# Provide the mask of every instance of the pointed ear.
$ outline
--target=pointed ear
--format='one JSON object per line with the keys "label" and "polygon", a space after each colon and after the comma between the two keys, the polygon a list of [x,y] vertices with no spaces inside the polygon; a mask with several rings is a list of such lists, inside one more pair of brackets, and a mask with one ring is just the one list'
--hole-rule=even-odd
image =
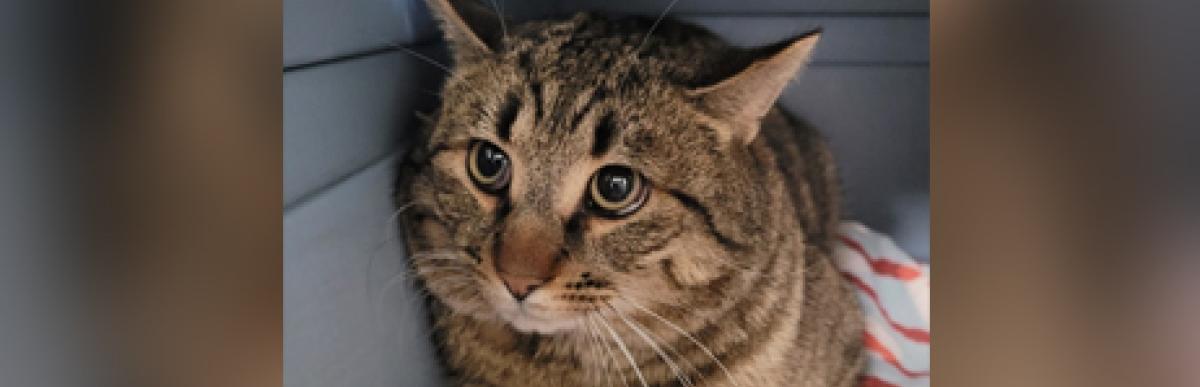
{"label": "pointed ear", "polygon": [[754,140],[759,130],[759,122],[771,109],[789,82],[808,61],[820,34],[819,30],[773,45],[754,50],[749,64],[732,75],[712,85],[691,90],[691,95],[698,97],[704,109],[712,113],[718,119],[728,124],[717,129],[730,132],[724,134],[724,138],[737,140],[747,144]]}
{"label": "pointed ear", "polygon": [[450,45],[456,60],[470,59],[482,55],[490,54],[497,51],[502,41],[504,33],[504,23],[499,15],[475,1],[467,0],[425,0],[428,6],[434,16],[439,20],[441,29]]}

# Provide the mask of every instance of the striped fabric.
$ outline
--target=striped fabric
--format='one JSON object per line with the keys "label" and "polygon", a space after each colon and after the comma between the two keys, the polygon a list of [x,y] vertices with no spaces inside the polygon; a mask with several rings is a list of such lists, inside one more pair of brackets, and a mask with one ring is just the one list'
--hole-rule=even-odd
{"label": "striped fabric", "polygon": [[865,313],[866,330],[864,334],[864,343],[868,353],[867,364],[859,387],[908,387],[929,386],[930,354],[930,337],[929,266],[917,262],[897,247],[891,239],[855,222],[843,222],[840,228],[839,242],[835,247],[834,260],[839,269],[856,289]]}

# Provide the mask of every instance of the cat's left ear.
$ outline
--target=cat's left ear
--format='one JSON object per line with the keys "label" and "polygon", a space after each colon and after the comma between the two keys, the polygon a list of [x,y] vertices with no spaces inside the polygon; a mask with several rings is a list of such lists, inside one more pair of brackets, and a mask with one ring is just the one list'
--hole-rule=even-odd
{"label": "cat's left ear", "polygon": [[470,59],[482,55],[490,54],[496,52],[502,43],[504,23],[499,15],[475,1],[467,0],[426,0],[428,7],[439,21],[442,30],[453,51],[456,60]]}
{"label": "cat's left ear", "polygon": [[771,109],[789,82],[809,60],[812,51],[820,36],[821,31],[817,30],[772,46],[764,47],[753,51],[754,59],[746,66],[732,75],[712,85],[690,90],[691,95],[698,97],[705,108],[727,123],[721,130],[730,132],[724,134],[726,138],[748,144],[757,137],[760,126],[760,121]]}

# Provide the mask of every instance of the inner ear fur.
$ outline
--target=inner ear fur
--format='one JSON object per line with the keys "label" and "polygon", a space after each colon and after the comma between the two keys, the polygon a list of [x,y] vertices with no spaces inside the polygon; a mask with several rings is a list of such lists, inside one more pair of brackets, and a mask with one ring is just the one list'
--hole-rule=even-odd
{"label": "inner ear fur", "polygon": [[816,30],[777,44],[751,50],[749,64],[727,77],[711,85],[690,90],[688,94],[699,99],[703,108],[719,120],[723,121],[724,125],[717,125],[717,129],[724,132],[721,137],[748,144],[756,138],[760,127],[760,120],[769,112],[788,84],[808,61],[820,35],[820,31]]}

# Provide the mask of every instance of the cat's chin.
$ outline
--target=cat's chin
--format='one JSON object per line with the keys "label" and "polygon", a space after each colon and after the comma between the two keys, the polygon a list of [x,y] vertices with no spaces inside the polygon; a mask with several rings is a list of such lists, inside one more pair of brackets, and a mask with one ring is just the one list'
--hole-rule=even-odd
{"label": "cat's chin", "polygon": [[530,318],[520,318],[508,319],[508,323],[514,330],[525,333],[552,334],[567,332],[578,329],[579,324],[570,320],[555,319],[549,320],[545,320]]}
{"label": "cat's chin", "polygon": [[561,313],[540,312],[535,308],[522,307],[512,308],[501,313],[501,318],[509,324],[514,330],[525,333],[552,334],[560,333],[580,329],[580,319],[569,316],[561,315]]}

